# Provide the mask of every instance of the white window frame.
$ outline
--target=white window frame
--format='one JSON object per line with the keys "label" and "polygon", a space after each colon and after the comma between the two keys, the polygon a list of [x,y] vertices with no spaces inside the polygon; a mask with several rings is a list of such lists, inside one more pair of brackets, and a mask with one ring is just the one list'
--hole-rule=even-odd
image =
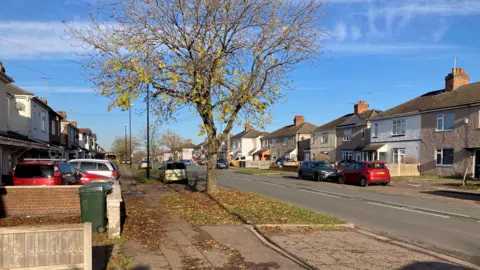
{"label": "white window frame", "polygon": [[44,133],[46,130],[46,124],[45,113],[43,110],[41,113],[41,129]]}
{"label": "white window frame", "polygon": [[282,147],[283,146],[287,146],[288,144],[289,138],[287,137],[283,137]]}
{"label": "white window frame", "polygon": [[54,120],[51,121],[52,126],[52,130],[51,131],[52,135],[56,135],[56,121]]}
{"label": "white window frame", "polygon": [[343,160],[352,160],[353,156],[353,151],[341,151],[342,159]]}
{"label": "white window frame", "polygon": [[[450,148],[445,148],[441,149],[437,149],[435,154],[436,166],[453,166],[454,162],[454,149]],[[452,150],[453,153],[452,162],[451,164],[445,164],[444,161],[444,151],[446,150]],[[440,159],[439,159],[438,155],[439,156],[440,154]]]}
{"label": "white window frame", "polygon": [[322,134],[322,138],[321,140],[323,144],[327,144],[328,142],[328,132],[323,132]]}
{"label": "white window frame", "polygon": [[395,164],[403,164],[405,163],[406,153],[406,149],[404,148],[395,148],[393,149],[392,150],[392,163]]}
{"label": "white window frame", "polygon": [[[436,131],[449,131],[454,129],[455,127],[455,114],[453,113],[440,113],[442,114],[437,114],[436,123]],[[445,121],[446,117],[444,116],[448,115],[449,114],[453,115],[453,128],[451,129],[445,129]],[[439,126],[439,121],[441,121],[441,126]]]}
{"label": "white window frame", "polygon": [[404,119],[397,119],[392,121],[392,135],[405,135],[406,127],[406,120]]}
{"label": "white window frame", "polygon": [[311,139],[311,144],[315,144],[315,139],[316,135],[314,134],[312,134]]}
{"label": "white window frame", "polygon": [[374,123],[373,127],[372,138],[377,138],[378,136],[378,123]]}
{"label": "white window frame", "polygon": [[352,129],[344,129],[343,132],[343,141],[351,141],[352,137]]}
{"label": "white window frame", "polygon": [[272,138],[274,139],[270,139],[272,140],[271,143],[271,147],[275,147],[276,143],[276,138]]}

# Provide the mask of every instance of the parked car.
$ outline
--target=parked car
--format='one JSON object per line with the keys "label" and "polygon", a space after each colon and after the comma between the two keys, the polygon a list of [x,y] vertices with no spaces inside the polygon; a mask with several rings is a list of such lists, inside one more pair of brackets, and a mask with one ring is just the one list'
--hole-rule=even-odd
{"label": "parked car", "polygon": [[107,160],[95,159],[77,159],[68,161],[68,162],[76,167],[84,170],[90,173],[96,174],[111,178],[117,180],[121,177],[118,169],[113,162]]}
{"label": "parked car", "polygon": [[345,160],[340,160],[335,162],[335,166],[339,171],[345,169],[349,164],[357,162],[354,160],[347,160],[343,159]]}
{"label": "parked car", "polygon": [[228,169],[229,167],[229,161],[228,163],[227,159],[223,158],[218,158],[216,164],[217,169]]}
{"label": "parked car", "polygon": [[183,163],[187,166],[191,164],[191,161],[186,159],[187,160],[183,160]]}
{"label": "parked car", "polygon": [[78,184],[84,185],[89,183],[93,181],[104,180],[111,180],[110,178],[106,178],[105,176],[97,174],[90,173],[84,170],[79,168],[75,168],[76,172],[80,175]]}
{"label": "parked car", "polygon": [[79,176],[76,172],[75,167],[67,163],[45,162],[24,162],[16,165],[12,174],[13,183],[15,186],[28,185],[60,185],[75,184],[79,182]]}
{"label": "parked car", "polygon": [[337,169],[333,168],[333,166],[326,162],[320,161],[305,161],[301,163],[298,169],[298,175],[300,179],[310,178],[316,181],[320,181],[329,179],[333,179],[337,177]]}
{"label": "parked car", "polygon": [[277,159],[275,163],[280,166],[283,166],[284,162],[292,162],[296,161],[292,159],[287,157],[281,157]]}
{"label": "parked car", "polygon": [[[143,160],[139,162],[138,163],[138,169],[146,169],[148,166],[148,162],[147,160]],[[151,166],[150,167],[151,169]]]}
{"label": "parked car", "polygon": [[201,159],[203,160],[199,160],[198,163],[200,165],[207,165],[208,161],[207,159]]}
{"label": "parked car", "polygon": [[388,185],[390,182],[390,174],[388,169],[383,162],[357,162],[349,164],[348,167],[343,170],[339,173],[338,182],[341,184],[346,183],[359,184],[364,187],[373,184],[379,184]]}
{"label": "parked car", "polygon": [[160,167],[160,174],[159,176],[162,182],[166,183],[174,181],[188,180],[188,178],[186,166],[183,161],[174,161],[172,162],[167,162],[164,166]]}

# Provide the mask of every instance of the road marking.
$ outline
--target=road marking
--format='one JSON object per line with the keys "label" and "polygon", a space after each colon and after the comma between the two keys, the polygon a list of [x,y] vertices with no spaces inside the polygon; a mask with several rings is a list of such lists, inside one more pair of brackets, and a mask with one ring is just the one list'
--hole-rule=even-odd
{"label": "road marking", "polygon": [[260,181],[260,182],[265,184],[270,185],[281,187],[289,187],[287,186],[282,185],[269,182],[264,181]]}
{"label": "road marking", "polygon": [[383,204],[371,202],[367,202],[368,204],[377,205],[379,206],[392,208],[402,210],[418,213],[434,216],[445,218],[451,218],[448,216],[442,215],[425,212],[416,210],[410,209],[403,207],[399,207]]}
{"label": "road marking", "polygon": [[251,179],[243,177],[237,177],[239,176],[235,177],[235,178],[245,180],[252,182],[255,182]]}
{"label": "road marking", "polygon": [[443,211],[435,210],[433,209],[420,207],[409,205],[394,203],[392,203],[385,201],[385,203],[393,205],[406,207],[416,209],[429,211],[443,214],[447,214],[452,215],[459,216],[467,218],[470,218],[470,216],[462,214],[455,213]]}
{"label": "road marking", "polygon": [[333,195],[329,194],[314,190],[309,190],[300,188],[299,190],[302,191],[316,194],[326,196],[337,198],[340,198],[340,196]]}

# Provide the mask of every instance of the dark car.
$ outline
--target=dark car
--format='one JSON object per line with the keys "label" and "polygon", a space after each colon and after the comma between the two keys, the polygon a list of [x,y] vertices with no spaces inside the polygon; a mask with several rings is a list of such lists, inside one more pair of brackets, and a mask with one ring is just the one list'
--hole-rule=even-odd
{"label": "dark car", "polygon": [[290,158],[286,157],[281,157],[277,159],[275,163],[280,166],[283,166],[284,162],[294,162],[294,160]]}
{"label": "dark car", "polygon": [[301,163],[298,169],[298,175],[300,179],[310,178],[316,181],[320,181],[329,179],[333,179],[337,177],[337,169],[333,168],[333,166],[326,162],[320,161],[305,161]]}
{"label": "dark car", "polygon": [[218,158],[216,163],[216,167],[219,169],[228,169],[229,165],[229,162],[224,158]]}
{"label": "dark car", "polygon": [[14,169],[12,175],[14,186],[29,185],[58,185],[77,184],[80,179],[80,175],[76,171],[74,166],[68,163],[44,162],[24,162],[17,165]]}
{"label": "dark car", "polygon": [[360,162],[352,163],[346,168],[339,173],[338,183],[342,184],[344,183],[359,184],[364,187],[370,184],[379,183],[379,184],[388,185],[390,182],[390,174],[388,169],[383,162]]}

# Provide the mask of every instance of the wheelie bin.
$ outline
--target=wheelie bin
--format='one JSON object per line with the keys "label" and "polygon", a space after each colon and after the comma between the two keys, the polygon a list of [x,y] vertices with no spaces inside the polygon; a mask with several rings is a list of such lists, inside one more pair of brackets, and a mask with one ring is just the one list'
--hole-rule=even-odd
{"label": "wheelie bin", "polygon": [[112,187],[112,183],[100,182],[94,182],[80,187],[78,193],[79,193],[81,210],[81,219],[82,223],[87,222],[91,222],[92,226],[92,232],[102,233],[106,231],[106,195],[111,191]]}

